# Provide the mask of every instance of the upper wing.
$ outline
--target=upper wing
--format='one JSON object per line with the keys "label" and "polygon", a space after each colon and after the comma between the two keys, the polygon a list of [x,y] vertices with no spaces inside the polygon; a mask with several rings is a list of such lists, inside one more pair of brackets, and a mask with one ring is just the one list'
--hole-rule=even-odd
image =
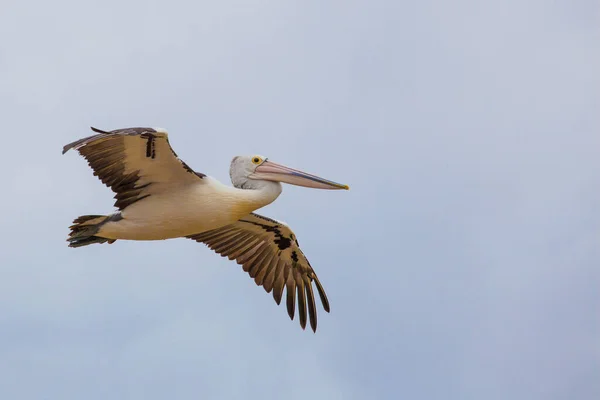
{"label": "upper wing", "polygon": [[194,171],[184,162],[178,158],[176,154],[169,145],[167,131],[148,128],[127,128],[107,132],[91,127],[97,134],[71,143],[63,147],[63,154],[72,148],[76,149],[88,162],[97,177],[116,193],[115,207],[122,209],[152,194],[163,192],[174,186],[199,183],[205,175]]}
{"label": "upper wing", "polygon": [[262,285],[268,293],[272,290],[275,301],[280,304],[284,287],[287,289],[287,308],[290,319],[294,319],[296,295],[298,299],[298,307],[301,327],[305,329],[307,320],[307,307],[311,326],[314,332],[317,326],[317,318],[315,301],[312,285],[313,281],[318,291],[324,310],[329,312],[330,308],[325,291],[310,264],[300,249],[294,234],[288,226],[280,222],[252,213],[236,222],[227,226],[187,237],[206,244],[215,251],[231,260],[235,259],[255,281],[257,285]]}

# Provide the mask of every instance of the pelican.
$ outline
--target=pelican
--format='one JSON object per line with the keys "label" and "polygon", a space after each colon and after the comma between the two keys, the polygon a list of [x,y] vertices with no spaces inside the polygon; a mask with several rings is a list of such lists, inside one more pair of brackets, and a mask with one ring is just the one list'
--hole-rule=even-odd
{"label": "pelican", "polygon": [[91,127],[96,134],[63,146],[63,154],[74,148],[85,158],[97,177],[115,193],[115,212],[107,215],[83,215],[74,220],[67,240],[70,247],[79,247],[97,243],[113,243],[117,240],[160,240],[183,237],[205,244],[221,256],[237,261],[255,282],[273,296],[279,306],[285,287],[287,311],[290,319],[294,319],[297,298],[300,326],[305,330],[308,316],[312,330],[316,333],[317,319],[313,282],[316,286],[324,311],[330,312],[329,302],[318,277],[300,248],[296,236],[286,224],[252,212],[273,202],[282,192],[282,183],[321,189],[350,189],[347,185],[337,183],[275,163],[260,155],[234,157],[229,168],[233,187],[227,186],[204,174],[195,171],[179,158],[170,146],[167,131],[160,128],[129,128],[106,131]]}

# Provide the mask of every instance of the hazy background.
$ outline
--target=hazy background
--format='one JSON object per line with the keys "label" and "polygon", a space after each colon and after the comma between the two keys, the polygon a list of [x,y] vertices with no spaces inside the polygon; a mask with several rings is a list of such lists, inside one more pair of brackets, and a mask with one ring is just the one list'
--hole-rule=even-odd
{"label": "hazy background", "polygon": [[[147,1],[2,1],[0,8],[1,238],[0,265],[0,397],[4,399],[475,399],[598,399],[600,390],[600,3],[592,0],[526,1]],[[65,241],[70,221],[81,214],[111,212],[112,196],[75,152],[60,156],[63,144],[90,134],[90,124],[106,130],[140,125],[168,128],[174,149],[192,168],[227,182],[231,157],[258,152],[276,161],[351,185],[350,192],[332,192],[285,186],[283,196],[260,213],[289,222],[328,292],[333,313],[320,312],[318,334],[303,330],[234,264],[192,241],[126,242],[70,250]]]}

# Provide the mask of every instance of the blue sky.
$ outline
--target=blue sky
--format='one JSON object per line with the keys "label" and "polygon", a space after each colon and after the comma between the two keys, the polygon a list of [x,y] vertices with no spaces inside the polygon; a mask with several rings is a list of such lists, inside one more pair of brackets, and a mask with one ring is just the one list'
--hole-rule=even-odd
{"label": "blue sky", "polygon": [[[600,397],[600,153],[600,6],[595,1],[370,1],[81,2],[61,0],[37,4],[4,0],[0,17],[0,88],[4,152],[0,160],[4,186],[0,262],[0,398],[121,399],[210,398],[293,399],[594,399]],[[351,185],[350,192],[329,192],[286,186],[280,199],[260,212],[290,224],[329,294],[332,313],[320,313],[318,334],[303,330],[234,264],[192,241],[126,242],[70,250],[65,241],[71,219],[79,215],[111,212],[112,196],[76,154],[60,155],[62,145],[89,134],[89,125],[107,129],[135,126],[167,127],[175,151],[195,169],[228,183],[228,164],[235,155],[259,153],[281,163]]]}

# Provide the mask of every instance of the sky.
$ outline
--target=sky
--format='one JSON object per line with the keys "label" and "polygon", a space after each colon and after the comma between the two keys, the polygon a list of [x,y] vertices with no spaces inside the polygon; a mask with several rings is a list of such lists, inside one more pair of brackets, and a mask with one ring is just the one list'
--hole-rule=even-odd
{"label": "sky", "polygon": [[[600,110],[600,3],[591,0],[411,1],[76,1],[31,2],[3,0],[0,15],[0,102],[2,129],[0,243],[0,398],[30,399],[237,399],[595,399],[600,398]],[[350,191],[320,191],[286,185],[280,199],[258,212],[288,222],[329,295],[331,314],[319,310],[318,333],[303,329],[237,266],[194,241],[127,242],[70,249],[65,241],[71,221],[79,215],[111,213],[113,197],[76,153],[61,155],[62,145],[90,134],[89,125],[108,130],[136,126],[166,127],[174,150],[194,169],[228,183],[229,161],[236,155],[254,154],[349,185]]]}

